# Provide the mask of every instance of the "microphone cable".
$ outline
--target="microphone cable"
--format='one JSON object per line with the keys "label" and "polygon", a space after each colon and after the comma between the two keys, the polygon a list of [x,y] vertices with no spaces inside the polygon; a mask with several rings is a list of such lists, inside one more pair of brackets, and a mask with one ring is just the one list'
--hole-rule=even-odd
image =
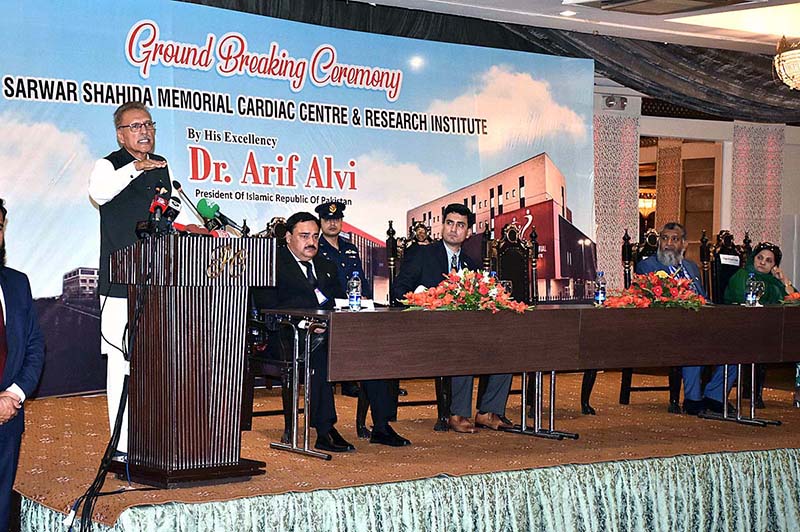
{"label": "microphone cable", "polygon": [[[115,454],[120,438],[125,409],[127,405],[130,374],[124,376],[122,391],[113,429],[94,480],[83,494],[75,502],[70,513],[64,521],[68,528],[68,532],[72,532],[75,514],[83,502],[80,530],[90,530],[92,525],[92,518],[97,499],[102,495],[110,495],[118,492],[101,492]],[[153,269],[155,248],[152,244],[153,240],[147,240],[151,247],[146,266],[144,283],[139,286],[134,308],[133,323],[128,323],[123,333],[123,348],[115,347],[121,351],[126,361],[130,361],[130,356],[133,351],[136,334],[151,281],[153,277]],[[109,282],[109,288],[106,294],[106,299],[111,289]],[[129,466],[126,459],[126,472]],[[101,311],[101,316],[105,303],[105,299]]]}

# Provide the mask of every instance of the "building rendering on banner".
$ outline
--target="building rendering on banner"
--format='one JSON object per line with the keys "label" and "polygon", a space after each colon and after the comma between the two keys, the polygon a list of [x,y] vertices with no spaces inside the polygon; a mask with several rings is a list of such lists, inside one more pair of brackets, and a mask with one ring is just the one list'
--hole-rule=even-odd
{"label": "building rendering on banner", "polygon": [[541,153],[463,188],[409,210],[407,214],[407,225],[420,220],[430,226],[433,238],[441,238],[443,211],[449,203],[463,203],[477,215],[472,233],[481,234],[488,227],[491,238],[498,237],[506,224],[514,222],[523,228],[523,238],[530,238],[532,227],[536,227],[539,245],[538,266],[538,291],[540,299],[568,299],[588,296],[586,282],[594,279],[596,272],[596,244],[572,223],[572,213],[567,207],[567,192],[565,177],[546,153]]}
{"label": "building rendering on banner", "polygon": [[70,271],[63,275],[62,294],[62,298],[66,300],[90,300],[97,297],[98,268],[84,267],[80,267]]}

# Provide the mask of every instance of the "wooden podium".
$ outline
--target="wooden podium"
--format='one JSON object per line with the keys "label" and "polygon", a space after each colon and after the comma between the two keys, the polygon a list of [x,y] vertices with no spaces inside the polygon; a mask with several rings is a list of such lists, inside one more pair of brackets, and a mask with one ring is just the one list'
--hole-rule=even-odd
{"label": "wooden podium", "polygon": [[116,461],[113,470],[141,483],[165,487],[194,482],[215,482],[263,474],[265,463],[241,458],[240,418],[244,369],[248,286],[275,286],[275,240],[265,238],[223,239],[206,237],[170,235],[138,242],[111,254],[111,283],[128,284],[129,331],[133,331],[134,344],[130,359],[128,465]]}

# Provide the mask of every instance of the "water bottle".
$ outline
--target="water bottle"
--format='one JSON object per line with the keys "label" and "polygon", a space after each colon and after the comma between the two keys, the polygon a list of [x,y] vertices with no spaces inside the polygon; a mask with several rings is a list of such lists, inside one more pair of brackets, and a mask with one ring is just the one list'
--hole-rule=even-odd
{"label": "water bottle", "polygon": [[357,271],[354,271],[347,284],[347,291],[350,311],[361,311],[361,281]]}
{"label": "water bottle", "polygon": [[757,282],[755,278],[755,274],[751,272],[748,277],[745,287],[745,305],[749,307],[755,307],[758,302],[758,291]]}
{"label": "water bottle", "polygon": [[598,270],[595,282],[594,301],[596,305],[603,305],[606,300],[606,281],[604,276],[604,272]]}

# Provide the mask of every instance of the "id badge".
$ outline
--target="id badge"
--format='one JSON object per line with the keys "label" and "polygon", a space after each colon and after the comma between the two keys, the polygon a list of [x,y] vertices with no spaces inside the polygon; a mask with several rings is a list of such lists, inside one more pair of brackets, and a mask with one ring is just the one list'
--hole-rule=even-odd
{"label": "id badge", "polygon": [[318,289],[320,288],[315,288],[314,290],[318,301],[318,304],[321,306],[325,304],[328,300],[328,298]]}

